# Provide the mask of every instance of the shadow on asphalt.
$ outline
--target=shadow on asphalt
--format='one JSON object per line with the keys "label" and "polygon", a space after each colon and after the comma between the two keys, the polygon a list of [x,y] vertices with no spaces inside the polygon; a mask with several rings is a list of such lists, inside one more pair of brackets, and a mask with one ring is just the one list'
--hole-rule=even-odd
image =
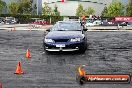
{"label": "shadow on asphalt", "polygon": [[63,52],[59,51],[61,52],[46,52],[47,55],[81,55],[85,53],[81,53],[77,51],[65,52]]}

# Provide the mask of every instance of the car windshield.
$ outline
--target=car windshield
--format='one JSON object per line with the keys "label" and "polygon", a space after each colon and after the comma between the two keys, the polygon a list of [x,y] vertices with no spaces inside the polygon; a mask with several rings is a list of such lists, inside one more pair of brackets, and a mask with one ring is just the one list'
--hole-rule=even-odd
{"label": "car windshield", "polygon": [[76,22],[71,23],[73,22],[59,22],[53,26],[52,31],[81,31],[81,24]]}
{"label": "car windshield", "polygon": [[6,20],[14,20],[14,18],[12,17],[7,17]]}

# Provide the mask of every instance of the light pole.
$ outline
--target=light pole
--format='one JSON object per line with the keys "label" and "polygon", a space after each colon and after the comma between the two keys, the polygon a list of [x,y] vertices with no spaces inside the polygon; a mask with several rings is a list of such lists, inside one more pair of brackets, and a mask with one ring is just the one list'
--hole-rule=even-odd
{"label": "light pole", "polygon": [[38,0],[37,1],[37,16],[38,14]]}

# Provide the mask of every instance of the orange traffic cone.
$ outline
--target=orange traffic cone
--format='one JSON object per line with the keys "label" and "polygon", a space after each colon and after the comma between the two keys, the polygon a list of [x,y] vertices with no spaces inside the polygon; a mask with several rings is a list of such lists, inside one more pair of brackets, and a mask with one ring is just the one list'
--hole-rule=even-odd
{"label": "orange traffic cone", "polygon": [[18,62],[17,67],[16,65],[16,70],[15,74],[20,74],[18,75],[23,74],[22,67],[21,66],[21,62]]}
{"label": "orange traffic cone", "polygon": [[16,27],[15,28],[14,26],[13,31],[16,31]]}
{"label": "orange traffic cone", "polygon": [[31,58],[30,51],[28,48],[26,52],[26,57],[27,59]]}
{"label": "orange traffic cone", "polygon": [[0,88],[2,88],[2,84],[0,82]]}
{"label": "orange traffic cone", "polygon": [[31,31],[32,27],[31,23],[29,26],[29,30],[27,31]]}
{"label": "orange traffic cone", "polygon": [[78,71],[80,76],[85,76],[86,74],[86,72],[83,66],[79,66]]}

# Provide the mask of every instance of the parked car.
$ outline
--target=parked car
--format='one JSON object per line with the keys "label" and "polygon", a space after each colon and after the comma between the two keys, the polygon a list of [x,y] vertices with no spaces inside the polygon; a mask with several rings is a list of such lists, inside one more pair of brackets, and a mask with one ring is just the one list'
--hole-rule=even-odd
{"label": "parked car", "polygon": [[[83,28],[79,22],[67,21],[61,21],[57,22],[50,30],[46,30],[49,31],[47,35],[44,38],[43,43],[44,49],[46,52],[53,51],[79,51],[83,53],[86,51],[87,47],[87,40],[85,36],[85,33]],[[86,29],[85,30],[86,32]]]}
{"label": "parked car", "polygon": [[122,21],[118,21],[112,20],[108,22],[112,24],[110,24],[108,25],[115,26],[127,26],[127,22]]}
{"label": "parked car", "polygon": [[104,26],[119,26],[117,27],[122,26],[127,26],[127,22],[117,21],[107,21],[109,22],[102,21],[101,25]]}
{"label": "parked car", "polygon": [[0,17],[0,24],[4,24],[4,18],[2,17]]}
{"label": "parked car", "polygon": [[132,26],[132,22],[127,22],[127,26]]}
{"label": "parked car", "polygon": [[14,24],[18,23],[18,19],[17,19],[13,17],[6,17],[4,23],[7,24]]}
{"label": "parked car", "polygon": [[94,26],[101,25],[101,21],[99,20],[97,20],[93,22],[86,22],[85,27]]}

